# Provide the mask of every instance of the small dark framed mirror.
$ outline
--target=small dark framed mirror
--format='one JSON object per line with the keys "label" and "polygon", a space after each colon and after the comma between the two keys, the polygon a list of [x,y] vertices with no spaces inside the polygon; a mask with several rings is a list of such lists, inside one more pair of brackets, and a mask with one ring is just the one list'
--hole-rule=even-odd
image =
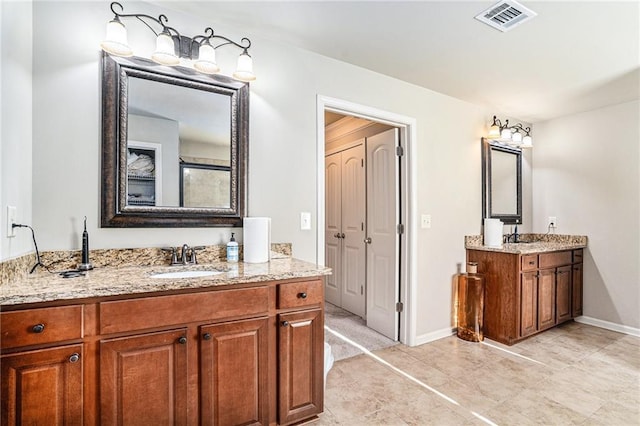
{"label": "small dark framed mirror", "polygon": [[204,75],[185,67],[166,67],[142,58],[121,58],[102,53],[102,162],[101,227],[186,227],[241,226],[246,207],[247,185],[249,106],[249,84],[226,77]]}
{"label": "small dark framed mirror", "polygon": [[499,219],[506,224],[522,224],[522,150],[493,140],[482,138],[482,184],[483,202],[482,217]]}

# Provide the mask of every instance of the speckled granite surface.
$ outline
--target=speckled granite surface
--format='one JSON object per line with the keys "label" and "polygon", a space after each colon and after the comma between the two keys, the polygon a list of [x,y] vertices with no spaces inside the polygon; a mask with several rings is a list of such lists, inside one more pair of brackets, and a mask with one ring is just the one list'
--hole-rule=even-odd
{"label": "speckled granite surface", "polygon": [[[87,272],[84,276],[75,278],[64,278],[57,274],[50,273],[40,269],[34,274],[0,287],[0,305],[4,306],[60,300],[71,300],[132,294],[149,293],[172,290],[201,289],[245,283],[311,277],[331,274],[331,269],[283,256],[270,262],[258,264],[217,262],[187,266],[161,266],[157,265],[145,266],[101,267]],[[196,278],[180,278],[176,279],[152,278],[153,274],[183,270],[212,270],[223,271],[218,275]]]}
{"label": "speckled granite surface", "polygon": [[499,247],[489,247],[483,245],[483,236],[479,235],[465,236],[465,248],[469,249],[509,253],[522,254],[568,250],[582,248],[586,247],[588,239],[586,236],[547,234],[522,234],[520,237],[520,243],[506,243]]}
{"label": "speckled granite surface", "polygon": [[[136,248],[132,249],[106,249],[90,250],[90,262],[95,268],[136,266],[169,265],[171,261],[171,253],[160,248]],[[17,280],[21,280],[26,278],[30,269],[36,262],[35,253],[0,263],[0,285],[4,285]],[[63,271],[77,268],[81,261],[81,250],[71,251],[51,251],[41,252],[41,261],[51,271]],[[226,245],[214,245],[205,247],[197,252],[198,264],[208,264],[226,260]],[[292,257],[292,245],[288,243],[274,243],[271,247],[271,259],[286,257]],[[239,251],[240,259],[242,259],[243,251],[243,246],[239,245]]]}

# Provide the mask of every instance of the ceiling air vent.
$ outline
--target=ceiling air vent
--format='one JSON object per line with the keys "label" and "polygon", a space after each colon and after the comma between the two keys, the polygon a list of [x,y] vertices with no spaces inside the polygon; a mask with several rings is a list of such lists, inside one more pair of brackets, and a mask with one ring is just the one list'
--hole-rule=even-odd
{"label": "ceiling air vent", "polygon": [[475,18],[500,31],[505,32],[535,17],[537,14],[531,10],[515,1],[510,0],[508,1],[501,1],[490,7],[475,17]]}

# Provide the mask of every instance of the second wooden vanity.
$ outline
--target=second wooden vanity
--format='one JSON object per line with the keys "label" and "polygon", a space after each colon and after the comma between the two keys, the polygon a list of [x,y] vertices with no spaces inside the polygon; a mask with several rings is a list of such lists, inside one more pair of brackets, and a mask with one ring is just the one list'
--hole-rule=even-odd
{"label": "second wooden vanity", "polygon": [[180,425],[289,424],[312,418],[323,411],[323,276],[327,271],[313,266],[293,278],[264,280],[265,276],[241,279],[230,285],[198,279],[192,288],[137,294],[128,294],[24,304],[3,305],[0,315],[2,339],[2,424],[42,423],[79,424],[167,424]]}
{"label": "second wooden vanity", "polygon": [[483,329],[485,337],[509,345],[576,317],[582,315],[583,259],[583,248],[552,251],[553,247],[537,251],[534,245],[528,246],[524,250],[516,249],[514,245],[505,250],[474,248],[467,245],[467,262],[478,262],[478,272],[484,276],[485,288],[484,317]]}

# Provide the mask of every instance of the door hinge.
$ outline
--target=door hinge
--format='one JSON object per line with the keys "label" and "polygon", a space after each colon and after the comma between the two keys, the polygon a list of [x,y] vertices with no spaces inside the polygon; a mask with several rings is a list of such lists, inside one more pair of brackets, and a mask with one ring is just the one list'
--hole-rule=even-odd
{"label": "door hinge", "polygon": [[404,155],[404,150],[402,146],[396,146],[396,155],[400,157]]}
{"label": "door hinge", "polygon": [[364,293],[364,290],[362,285],[361,287],[361,295],[365,294]]}
{"label": "door hinge", "polygon": [[361,159],[361,167],[364,167],[364,159]]}
{"label": "door hinge", "polygon": [[398,224],[397,227],[397,233],[399,234],[403,234],[404,232],[404,225],[402,224]]}
{"label": "door hinge", "polygon": [[364,231],[364,224],[362,221],[361,226],[361,231]]}
{"label": "door hinge", "polygon": [[396,312],[402,312],[403,310],[403,303],[401,302],[397,302],[396,305]]}

